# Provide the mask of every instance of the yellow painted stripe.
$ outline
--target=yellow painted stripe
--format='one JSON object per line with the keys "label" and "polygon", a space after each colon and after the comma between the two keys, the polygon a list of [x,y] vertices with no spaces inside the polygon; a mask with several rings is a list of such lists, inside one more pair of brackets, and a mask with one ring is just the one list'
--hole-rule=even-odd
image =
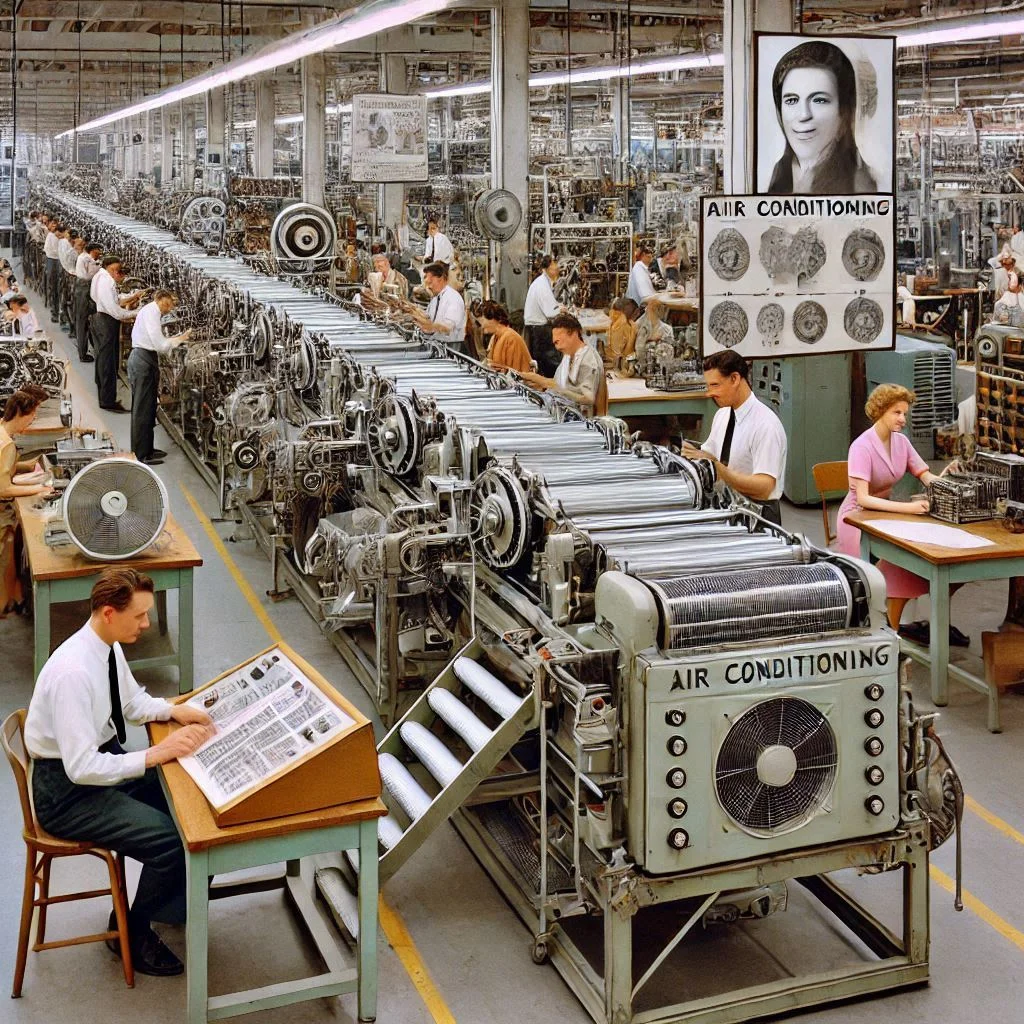
{"label": "yellow painted stripe", "polygon": [[254,614],[264,627],[273,642],[283,642],[283,636],[269,616],[250,585],[230,555],[210,519],[184,484],[178,483],[193,512],[226,566],[229,572]]}
{"label": "yellow painted stripe", "polygon": [[[436,1024],[456,1024],[455,1019],[435,985],[400,915],[381,898],[379,904],[380,923],[388,942],[395,951]],[[227,550],[212,522],[186,487],[179,482],[181,489],[193,512],[217,551],[243,596],[270,637],[276,642],[283,641],[283,637]]]}
{"label": "yellow painted stripe", "polygon": [[970,796],[965,796],[965,807],[975,814],[991,826],[1016,842],[1024,845],[1024,834],[1016,829],[981,805]]}
{"label": "yellow painted stripe", "polygon": [[[1013,926],[966,890],[962,892],[964,906],[975,914],[996,931],[1024,952],[1024,933]],[[955,881],[934,865],[930,865],[930,878],[942,888],[952,895],[955,891]]]}

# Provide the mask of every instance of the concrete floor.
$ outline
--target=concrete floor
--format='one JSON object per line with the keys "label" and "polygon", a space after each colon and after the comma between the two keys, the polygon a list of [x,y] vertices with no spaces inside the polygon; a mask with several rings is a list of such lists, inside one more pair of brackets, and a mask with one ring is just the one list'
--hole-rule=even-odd
{"label": "concrete floor", "polygon": [[[932,876],[932,983],[926,988],[804,1014],[800,1020],[834,1024],[887,1020],[940,1022],[970,1020],[1007,1024],[1024,1020],[1024,903],[1024,814],[1017,789],[1024,774],[1024,697],[1008,694],[1003,700],[1004,732],[994,737],[985,730],[985,698],[954,684],[939,727],[971,797],[964,828],[968,909],[956,915],[950,896]],[[462,1024],[583,1024],[590,1019],[553,968],[532,965],[528,932],[450,827],[438,831],[386,887],[383,896],[408,931],[414,947],[397,954],[382,931],[379,940],[379,1021],[409,1024],[458,1021]],[[0,1004],[2,1024],[51,1024],[56,1020],[108,1020],[160,1024],[184,1020],[185,980],[138,977],[135,990],[125,989],[119,963],[99,944],[30,955],[23,999]],[[172,453],[158,471],[167,484],[173,512],[205,558],[196,576],[195,679],[205,681],[266,645],[266,634],[184,496],[186,487],[210,518],[217,516],[213,495],[159,428],[157,443]],[[316,967],[316,955],[294,924],[279,892],[215,902],[211,909],[211,993],[293,978]],[[792,910],[753,926],[701,940],[713,956],[695,956],[722,977],[750,962],[753,947],[795,971],[827,943],[839,943],[839,930],[794,896]],[[287,641],[372,717],[370,702],[297,601],[273,604],[264,595],[270,584],[268,563],[252,542],[227,544],[229,553]],[[0,804],[8,824],[0,833],[0,850],[9,878],[4,926],[0,927],[0,980],[13,976],[23,855],[17,798],[9,772],[0,769]],[[0,694],[0,716],[28,703],[32,690],[30,622],[11,616],[0,623],[0,647],[6,654],[6,680]],[[979,667],[980,631],[998,625],[1005,606],[1005,584],[974,584],[960,592],[953,605],[953,619],[973,640],[964,658]],[[70,362],[76,422],[105,425],[127,448],[128,416],[98,413],[91,367],[79,365],[72,346],[42,318]],[[250,1015],[253,1024],[356,1020],[355,997],[350,995]],[[98,901],[56,908],[48,938],[99,929],[108,910]],[[852,882],[880,912],[892,904],[893,878],[864,878]],[[820,513],[786,508],[785,523],[822,541]],[[151,692],[168,696],[177,692],[173,669],[139,673]],[[67,882],[91,887],[93,878],[77,862],[55,868],[55,890]],[[55,632],[65,635],[83,622],[84,610],[68,605],[55,616]],[[933,857],[942,877],[954,874],[951,842]],[[913,682],[920,706],[929,708],[926,674],[917,667]],[[168,928],[164,937],[183,955],[182,930]],[[225,522],[214,527],[226,542],[234,528]],[[171,598],[171,637],[177,629]]]}

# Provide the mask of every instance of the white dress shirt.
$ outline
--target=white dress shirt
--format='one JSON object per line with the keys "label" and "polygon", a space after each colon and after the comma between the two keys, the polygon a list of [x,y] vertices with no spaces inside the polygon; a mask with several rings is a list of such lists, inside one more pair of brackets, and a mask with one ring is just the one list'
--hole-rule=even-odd
{"label": "white dress shirt", "polygon": [[[70,780],[79,785],[113,785],[144,775],[146,751],[138,751],[122,754],[100,753],[98,749],[116,735],[111,715],[108,663],[110,648],[95,632],[90,621],[63,643],[49,658],[38,677],[28,711],[25,729],[25,747],[34,758],[60,759]],[[168,721],[173,706],[165,700],[149,696],[134,679],[120,644],[114,643],[122,710],[126,721],[138,725],[151,721]]]}
{"label": "white dress shirt", "polygon": [[58,249],[60,241],[54,232],[48,231],[44,241],[44,253],[47,258],[57,259],[59,254]]}
{"label": "white dress shirt", "polygon": [[39,328],[38,324],[38,320],[34,312],[30,311],[17,317],[14,319],[16,333],[27,338],[32,338]]}
{"label": "white dress shirt", "polygon": [[101,264],[96,260],[87,252],[83,252],[77,256],[75,268],[75,278],[91,281],[101,268]]}
{"label": "white dress shirt", "polygon": [[554,295],[551,279],[546,272],[542,271],[529,287],[525,301],[524,316],[524,324],[532,326],[544,325],[550,319],[559,314],[561,307]]}
{"label": "white dress shirt", "polygon": [[439,230],[436,234],[427,236],[424,252],[426,263],[437,261],[451,265],[454,258],[454,249],[449,239]]}
{"label": "white dress shirt", "polygon": [[161,327],[162,314],[157,303],[154,301],[147,304],[139,311],[132,329],[132,347],[151,351],[160,354],[169,352],[174,346],[170,339],[164,336]]}
{"label": "white dress shirt", "polygon": [[64,270],[70,273],[74,273],[78,254],[69,240],[65,238],[59,240],[58,247],[58,258]]}
{"label": "white dress shirt", "polygon": [[451,343],[462,343],[465,337],[466,315],[465,304],[461,295],[449,284],[428,303],[427,316],[430,321],[446,326],[449,330],[443,334],[435,332]]}
{"label": "white dress shirt", "polygon": [[29,233],[35,242],[42,244],[44,243],[47,235],[47,228],[41,222],[36,220],[29,229]]}
{"label": "white dress shirt", "polygon": [[105,268],[101,269],[93,278],[90,287],[90,295],[97,308],[98,312],[104,313],[118,320],[125,321],[133,319],[136,315],[134,311],[127,310],[120,306],[117,285],[113,278]]}
{"label": "white dress shirt", "polygon": [[[783,494],[787,449],[787,441],[784,429],[777,415],[751,393],[743,404],[736,409],[736,420],[728,463],[730,469],[748,475],[769,475],[775,483],[768,500],[778,500]],[[708,439],[700,447],[720,459],[731,410],[723,406],[715,414]]]}
{"label": "white dress shirt", "polygon": [[648,266],[641,260],[637,260],[631,270],[626,293],[626,297],[631,299],[640,306],[644,305],[647,299],[656,294]]}

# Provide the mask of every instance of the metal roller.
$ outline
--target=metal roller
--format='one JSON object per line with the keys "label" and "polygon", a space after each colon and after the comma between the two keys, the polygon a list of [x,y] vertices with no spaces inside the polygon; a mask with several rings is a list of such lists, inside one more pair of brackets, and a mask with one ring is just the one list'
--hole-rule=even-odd
{"label": "metal roller", "polygon": [[427,769],[437,782],[443,787],[448,786],[462,771],[463,765],[439,738],[418,722],[406,721],[400,728],[399,733],[406,746]]}
{"label": "metal roller", "polygon": [[427,702],[433,711],[476,752],[483,748],[490,740],[493,734],[491,730],[451,692],[440,687],[436,687],[427,692]]}
{"label": "metal roller", "polygon": [[509,719],[522,705],[523,698],[514,693],[498,678],[480,664],[466,657],[459,657],[453,664],[454,673],[465,685],[503,719]]}
{"label": "metal roller", "polygon": [[412,822],[424,814],[432,802],[432,798],[422,787],[403,764],[391,754],[381,753],[378,758],[382,783],[386,790],[399,805]]}

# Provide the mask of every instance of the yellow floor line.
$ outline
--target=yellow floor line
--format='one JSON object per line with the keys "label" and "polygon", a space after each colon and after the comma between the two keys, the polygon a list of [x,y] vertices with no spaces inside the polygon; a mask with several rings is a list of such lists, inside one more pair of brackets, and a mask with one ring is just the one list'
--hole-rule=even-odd
{"label": "yellow floor line", "polygon": [[[436,1024],[456,1024],[455,1019],[435,985],[402,918],[381,896],[379,904],[380,923],[385,936],[406,970],[414,986]],[[230,555],[212,522],[186,487],[179,482],[180,487],[193,512],[217,551],[243,596],[273,641],[283,641],[282,635],[261,604],[256,594]]]}
{"label": "yellow floor line", "polygon": [[[964,906],[975,914],[996,931],[1024,952],[1024,933],[1013,926],[966,890],[962,894]],[[930,865],[930,876],[933,881],[949,893],[953,894],[955,890],[955,881],[934,865]]]}
{"label": "yellow floor line", "polygon": [[965,807],[978,816],[988,824],[1016,842],[1024,845],[1024,834],[1019,831],[981,805],[970,796],[965,796]]}

